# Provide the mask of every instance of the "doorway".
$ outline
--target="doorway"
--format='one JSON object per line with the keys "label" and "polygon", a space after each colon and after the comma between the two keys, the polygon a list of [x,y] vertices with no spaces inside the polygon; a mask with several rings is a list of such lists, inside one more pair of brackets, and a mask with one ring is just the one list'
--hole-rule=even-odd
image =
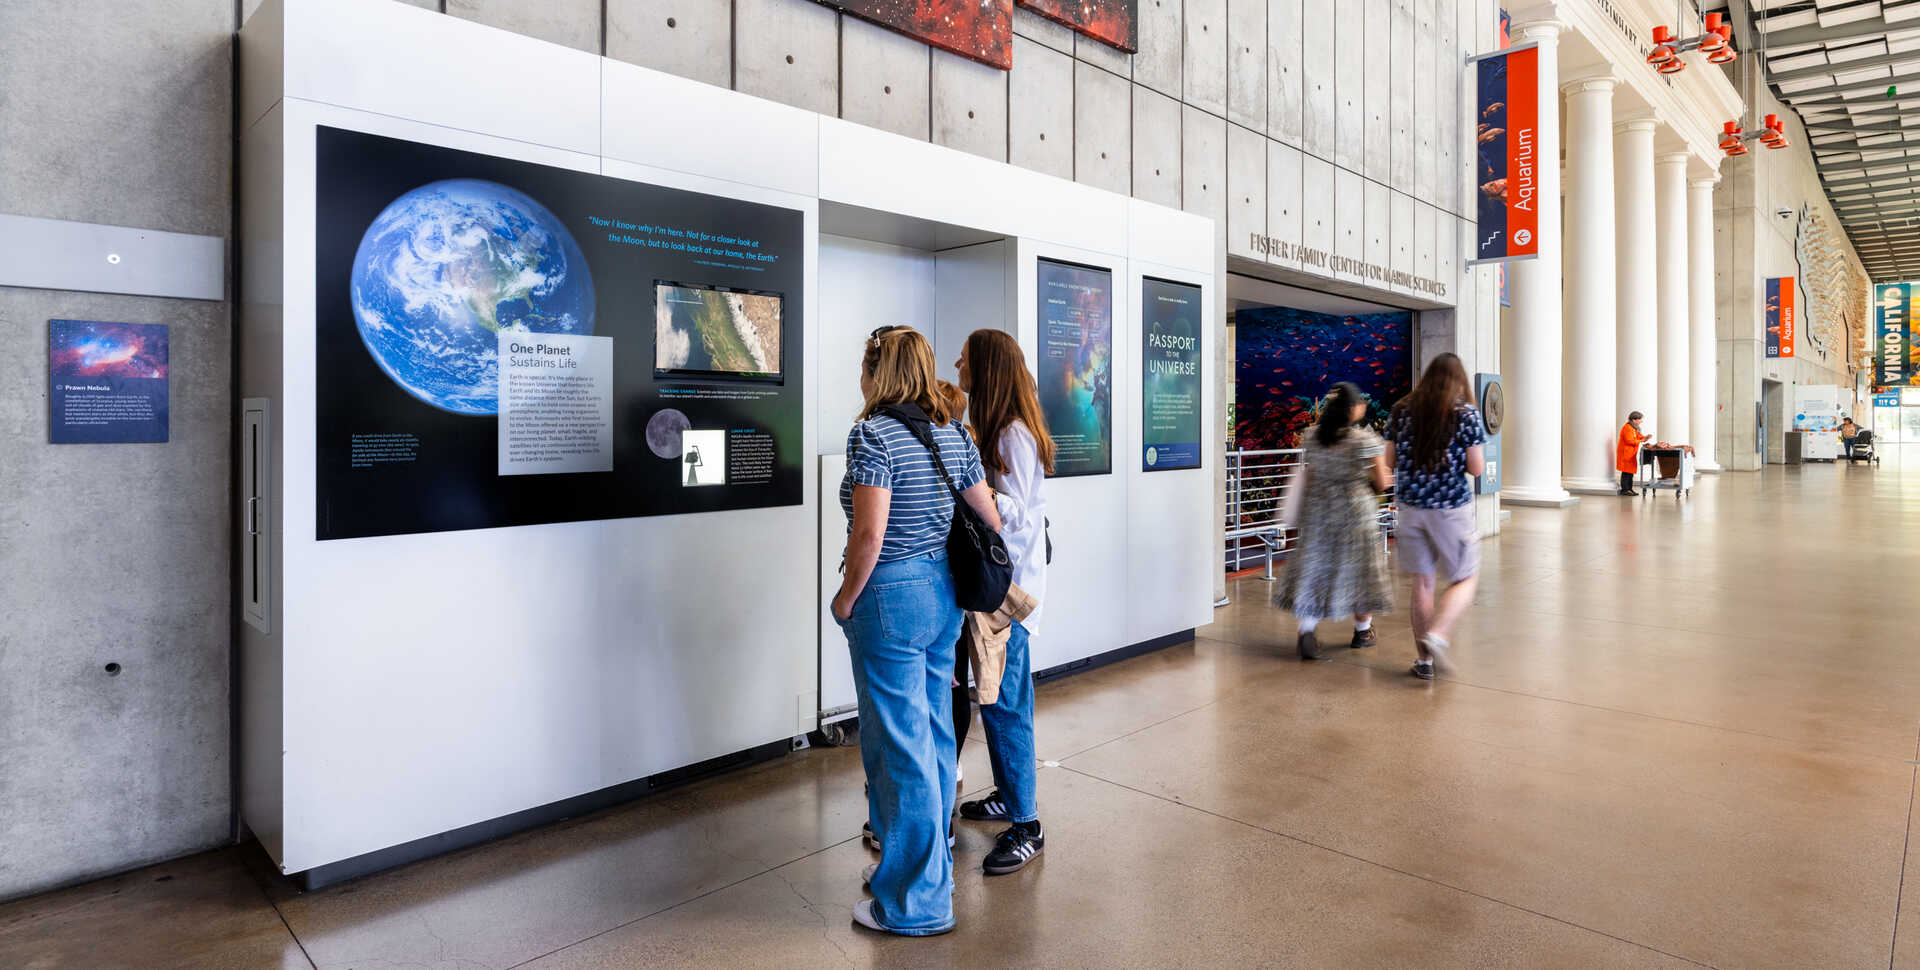
{"label": "doorway", "polygon": [[1784,464],[1786,460],[1786,448],[1785,431],[1787,427],[1786,385],[1780,381],[1762,379],[1762,397],[1757,434],[1758,447],[1763,453],[1764,464]]}

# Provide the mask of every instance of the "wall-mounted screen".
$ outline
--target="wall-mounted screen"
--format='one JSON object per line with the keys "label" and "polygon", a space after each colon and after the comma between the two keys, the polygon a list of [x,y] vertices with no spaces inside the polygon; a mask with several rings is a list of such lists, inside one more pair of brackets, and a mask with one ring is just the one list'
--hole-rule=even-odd
{"label": "wall-mounted screen", "polygon": [[776,293],[765,293],[659,280],[655,286],[655,346],[654,371],[657,378],[698,377],[779,382],[782,376],[781,365],[783,296]]}
{"label": "wall-mounted screen", "polygon": [[1202,333],[1202,292],[1199,286],[1147,277],[1142,282],[1142,467],[1145,472],[1196,468],[1201,465]]}
{"label": "wall-mounted screen", "polygon": [[1039,345],[1037,377],[1041,407],[1056,447],[1055,478],[1111,473],[1111,382],[1112,360],[1112,272],[1107,269],[1040,258],[1037,264],[1037,286]]}
{"label": "wall-mounted screen", "polygon": [[1306,432],[1318,419],[1327,394],[1338,381],[1354,382],[1368,398],[1367,425],[1380,429],[1393,405],[1412,390],[1412,314],[1405,312],[1331,314],[1281,307],[1247,307],[1235,311],[1234,390],[1235,397],[1233,449],[1298,449]]}
{"label": "wall-mounted screen", "polygon": [[316,132],[317,199],[315,287],[316,535],[323,540],[801,504],[803,476],[801,342],[805,252],[801,211],[322,126]]}

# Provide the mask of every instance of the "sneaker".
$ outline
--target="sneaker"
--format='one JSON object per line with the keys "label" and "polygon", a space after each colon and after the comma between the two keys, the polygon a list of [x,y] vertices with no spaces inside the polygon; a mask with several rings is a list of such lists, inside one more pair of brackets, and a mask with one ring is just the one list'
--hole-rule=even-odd
{"label": "sneaker", "polygon": [[1417,660],[1413,665],[1410,672],[1415,677],[1425,680],[1431,680],[1435,678],[1434,666],[1430,661]]}
{"label": "sneaker", "polygon": [[[871,827],[870,821],[863,822],[862,839],[867,848],[873,851],[881,851],[881,847],[874,832]],[[956,844],[956,839],[951,830],[951,825],[949,825],[947,844],[949,849],[953,849]]]}
{"label": "sneaker", "polygon": [[1378,631],[1376,627],[1370,627],[1365,630],[1355,630],[1350,644],[1350,649],[1361,649],[1375,646],[1378,641]]}
{"label": "sneaker", "polygon": [[871,863],[864,867],[861,876],[861,882],[863,889],[870,887],[872,880],[878,869],[878,863]]}
{"label": "sneaker", "polygon": [[1013,873],[1023,868],[1042,852],[1044,845],[1044,836],[1036,823],[1031,835],[1018,824],[1010,827],[998,836],[994,850],[985,857],[982,870],[988,875],[1000,875]]}
{"label": "sneaker", "polygon": [[1452,674],[1455,668],[1450,659],[1447,646],[1438,641],[1428,638],[1425,642],[1426,650],[1431,664],[1437,672]]}
{"label": "sneaker", "polygon": [[[879,932],[888,933],[897,932],[879,924],[873,913],[874,899],[862,899],[853,906],[852,915],[853,922],[860,926]],[[923,936],[940,935],[950,932],[954,929],[955,924],[950,920],[944,928],[922,932],[901,935]]]}
{"label": "sneaker", "polygon": [[997,789],[984,799],[965,801],[960,804],[959,813],[963,819],[978,821],[1006,821],[1010,814],[1007,805]]}
{"label": "sneaker", "polygon": [[1316,634],[1312,632],[1303,632],[1298,636],[1297,648],[1300,659],[1305,660],[1320,660],[1319,647]]}

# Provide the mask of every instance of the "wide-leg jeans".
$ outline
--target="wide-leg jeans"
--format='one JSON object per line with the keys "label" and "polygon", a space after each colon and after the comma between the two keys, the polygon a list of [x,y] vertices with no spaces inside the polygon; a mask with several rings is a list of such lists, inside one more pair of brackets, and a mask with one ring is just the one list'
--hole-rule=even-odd
{"label": "wide-leg jeans", "polygon": [[950,710],[955,644],[962,618],[944,551],[878,565],[842,627],[848,640],[860,714],[861,755],[868,783],[869,817],[881,850],[881,860],[870,883],[876,919],[886,930],[905,935],[928,935],[953,928],[953,870],[946,836],[954,808],[956,744]]}
{"label": "wide-leg jeans", "polygon": [[1010,629],[1005,666],[996,703],[980,707],[994,781],[1008,807],[1010,821],[1020,823],[1037,820],[1037,767],[1034,738],[1034,687],[1031,671],[1030,633],[1018,620]]}

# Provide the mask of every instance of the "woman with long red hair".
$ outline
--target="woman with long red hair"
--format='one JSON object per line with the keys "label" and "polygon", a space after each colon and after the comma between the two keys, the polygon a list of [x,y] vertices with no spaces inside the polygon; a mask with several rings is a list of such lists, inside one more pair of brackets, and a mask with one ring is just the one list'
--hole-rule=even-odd
{"label": "woman with long red hair", "polygon": [[[960,388],[968,394],[968,416],[1002,521],[1001,535],[1013,561],[1013,582],[1044,604],[1047,558],[1043,482],[1052,469],[1055,449],[1042,416],[1035,382],[1016,339],[1004,331],[983,328],[970,334],[956,363]],[[980,707],[996,789],[985,798],[961,803],[960,814],[968,820],[1010,822],[982,864],[986,875],[1016,872],[1037,856],[1045,844],[1037,810],[1030,638],[1038,629],[1042,607],[1011,626],[998,700]]]}

